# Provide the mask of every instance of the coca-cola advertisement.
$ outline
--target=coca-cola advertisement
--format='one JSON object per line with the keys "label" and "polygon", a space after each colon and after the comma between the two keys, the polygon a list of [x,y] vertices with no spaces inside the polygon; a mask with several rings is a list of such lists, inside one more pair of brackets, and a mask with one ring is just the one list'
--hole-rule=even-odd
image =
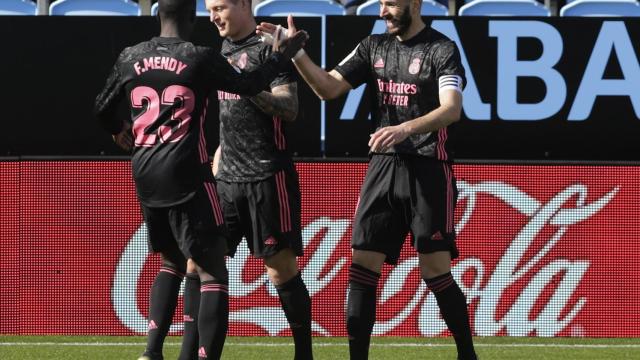
{"label": "coca-cola advertisement", "polygon": [[[629,166],[496,165],[459,164],[454,167],[459,193],[455,222],[461,256],[452,263],[452,273],[467,296],[474,334],[482,336],[640,337],[640,235],[640,168]],[[127,161],[74,162],[17,161],[0,163],[2,240],[0,244],[1,276],[0,288],[0,334],[145,334],[149,287],[160,265],[159,257],[148,252],[144,227]],[[298,261],[312,300],[314,334],[318,336],[346,336],[344,309],[346,303],[351,227],[366,163],[297,163],[302,191],[302,218],[305,255]],[[435,300],[419,276],[417,255],[407,242],[396,267],[385,266],[378,288],[376,335],[407,336],[442,336],[448,334]],[[230,335],[273,336],[290,334],[274,288],[269,282],[261,260],[253,258],[243,243],[234,257],[227,260],[230,279]],[[176,335],[182,330],[181,302],[171,331]]]}

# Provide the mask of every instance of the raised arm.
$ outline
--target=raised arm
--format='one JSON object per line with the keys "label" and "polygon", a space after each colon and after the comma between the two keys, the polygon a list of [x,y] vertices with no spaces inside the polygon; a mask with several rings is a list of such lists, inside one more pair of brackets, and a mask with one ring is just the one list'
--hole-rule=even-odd
{"label": "raised arm", "polygon": [[334,70],[327,72],[315,64],[306,53],[294,62],[296,67],[303,78],[321,100],[326,100],[335,99],[352,89],[351,85],[343,78],[341,74]]}
{"label": "raised arm", "polygon": [[275,40],[273,46],[273,51],[268,60],[252,71],[248,72],[241,72],[235,69],[218,53],[211,50],[209,54],[212,62],[209,70],[209,76],[215,88],[239,94],[248,95],[256,95],[269,86],[272,80],[276,77],[291,58],[303,45],[307,38],[306,32],[302,31],[298,31],[290,37],[286,39],[282,39],[278,36]]}
{"label": "raised arm", "polygon": [[[319,98],[326,100],[337,98],[352,89],[351,85],[335,70],[328,72],[316,65],[306,53],[303,52],[295,56],[294,64],[303,78],[309,85]],[[266,34],[275,35],[279,33],[277,25],[269,23],[263,22],[257,28],[258,34]],[[297,31],[291,15],[288,15],[288,35],[290,36]]]}

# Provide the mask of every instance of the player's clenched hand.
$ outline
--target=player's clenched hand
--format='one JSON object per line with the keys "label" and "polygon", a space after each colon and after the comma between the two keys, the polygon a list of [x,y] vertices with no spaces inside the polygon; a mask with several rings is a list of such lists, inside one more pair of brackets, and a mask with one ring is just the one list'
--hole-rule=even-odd
{"label": "player's clenched hand", "polygon": [[370,139],[368,144],[371,152],[386,152],[390,148],[395,145],[405,140],[410,134],[407,128],[401,124],[402,125],[384,127],[379,129],[374,133],[370,135]]}
{"label": "player's clenched hand", "polygon": [[120,133],[112,136],[115,143],[121,148],[126,151],[131,151],[133,144],[133,138],[131,130],[131,125],[126,121]]}

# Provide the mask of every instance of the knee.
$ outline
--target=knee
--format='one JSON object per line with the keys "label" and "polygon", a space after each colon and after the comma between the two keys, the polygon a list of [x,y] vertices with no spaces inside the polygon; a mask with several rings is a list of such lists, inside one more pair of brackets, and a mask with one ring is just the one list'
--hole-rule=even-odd
{"label": "knee", "polygon": [[422,278],[427,279],[433,278],[451,271],[450,265],[440,264],[428,263],[426,264],[421,264],[420,269]]}
{"label": "knee", "polygon": [[226,270],[222,271],[216,271],[206,270],[197,266],[197,272],[201,281],[201,282],[210,281],[214,281],[218,283],[228,284],[228,274]]}
{"label": "knee", "polygon": [[167,256],[163,254],[162,257],[162,266],[167,267],[174,269],[183,274],[185,274],[185,273],[187,269],[186,260],[182,259],[178,257]]}
{"label": "knee", "polygon": [[187,261],[186,272],[189,273],[196,273],[197,271],[196,265],[194,261],[192,259],[188,259]]}
{"label": "knee", "polygon": [[297,264],[297,260],[295,254],[289,249],[284,249],[275,255],[265,259],[264,264],[270,279],[274,285],[284,284],[298,274],[299,270]]}
{"label": "knee", "polygon": [[429,279],[446,273],[451,271],[451,261],[450,252],[441,251],[433,253],[425,254],[419,254],[419,262],[421,273],[422,278]]}
{"label": "knee", "polygon": [[382,270],[382,267],[386,258],[386,255],[378,252],[362,250],[353,250],[352,259],[352,263],[353,263],[380,274]]}
{"label": "knee", "polygon": [[225,262],[223,257],[220,257],[220,259],[214,259],[208,258],[199,260],[197,259],[192,260],[195,269],[199,276],[201,281],[214,281],[222,283],[228,283],[228,273]]}

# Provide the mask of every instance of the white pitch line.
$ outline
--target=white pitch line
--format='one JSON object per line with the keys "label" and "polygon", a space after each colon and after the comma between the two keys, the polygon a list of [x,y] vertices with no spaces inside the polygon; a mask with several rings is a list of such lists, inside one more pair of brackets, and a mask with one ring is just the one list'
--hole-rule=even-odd
{"label": "white pitch line", "polygon": [[[513,343],[501,344],[477,343],[473,346],[480,347],[499,347],[522,348],[621,348],[640,348],[640,344],[521,344]],[[107,342],[87,343],[75,342],[0,342],[0,346],[62,346],[79,347],[83,346],[104,347],[146,346],[146,343],[129,343]],[[454,347],[454,344],[422,343],[372,343],[370,347]],[[294,343],[262,343],[258,342],[252,343],[247,343],[229,342],[224,346],[234,346],[273,347],[292,347]],[[347,347],[348,343],[320,343],[316,342],[312,346],[323,347]],[[181,346],[181,343],[164,343],[168,346]]]}

